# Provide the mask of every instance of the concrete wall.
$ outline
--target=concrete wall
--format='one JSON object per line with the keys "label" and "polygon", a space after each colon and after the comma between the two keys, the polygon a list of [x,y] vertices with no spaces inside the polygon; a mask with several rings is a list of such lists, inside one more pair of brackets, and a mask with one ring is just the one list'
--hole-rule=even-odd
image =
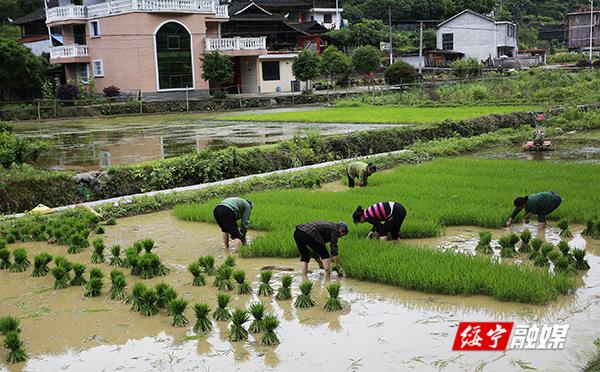
{"label": "concrete wall", "polygon": [[442,50],[442,35],[446,33],[454,33],[454,51],[464,53],[466,57],[471,57],[480,60],[486,60],[489,56],[494,57],[497,55],[496,42],[496,27],[495,22],[475,15],[471,13],[464,13],[464,14],[439,27],[437,34],[437,48]]}
{"label": "concrete wall", "polygon": [[[325,27],[329,29],[340,29],[341,26],[342,12],[341,8],[338,13],[338,17],[336,17],[335,9],[312,9],[308,14],[306,18],[307,21],[313,20],[321,24]],[[328,24],[324,22],[324,14],[332,14],[332,22]]]}
{"label": "concrete wall", "polygon": [[[280,87],[280,91],[285,92],[291,92],[291,81],[295,80],[292,70],[292,64],[293,58],[297,55],[288,55],[284,57],[274,58],[276,56],[271,55],[267,56],[260,56],[258,66],[258,77],[261,93],[276,92],[278,87]],[[262,75],[262,61],[279,61],[280,76],[280,80],[268,81],[263,80]]]}
{"label": "concrete wall", "polygon": [[242,93],[259,93],[258,68],[258,57],[240,57],[240,68],[241,82],[242,86],[241,89]]}

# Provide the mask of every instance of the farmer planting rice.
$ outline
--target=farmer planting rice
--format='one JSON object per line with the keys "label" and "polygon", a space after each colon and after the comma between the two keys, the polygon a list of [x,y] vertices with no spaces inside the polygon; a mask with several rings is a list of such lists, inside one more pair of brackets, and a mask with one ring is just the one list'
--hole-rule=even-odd
{"label": "farmer planting rice", "polygon": [[539,223],[538,228],[539,232],[544,232],[546,223],[546,216],[551,213],[559,207],[562,201],[560,195],[555,192],[539,192],[528,196],[518,197],[514,200],[514,204],[515,208],[506,223],[507,228],[511,226],[514,218],[524,209],[526,213],[524,217],[524,222],[529,223],[529,217],[533,214],[537,214]]}
{"label": "farmer planting rice", "polygon": [[[216,207],[213,212],[214,217],[221,229],[222,233],[223,243],[226,251],[229,247],[229,238],[233,239],[235,246],[235,251],[239,250],[240,246],[246,243],[246,235],[249,225],[249,219],[253,205],[250,201],[237,197],[233,197],[222,200]],[[237,220],[241,220],[241,227],[238,229]]]}
{"label": "farmer planting rice", "polygon": [[358,178],[359,180],[359,186],[363,187],[367,186],[367,180],[369,176],[376,172],[376,166],[371,163],[357,162],[353,162],[348,165],[347,172],[349,187],[352,188],[355,186],[355,179]]}
{"label": "farmer planting rice", "polygon": [[381,202],[374,204],[365,210],[359,205],[353,214],[353,219],[354,223],[363,223],[367,222],[374,226],[368,236],[369,238],[373,237],[375,238],[379,237],[380,240],[388,240],[388,233],[393,240],[398,240],[400,229],[406,216],[406,210],[399,202]]}
{"label": "farmer planting rice", "polygon": [[[322,261],[327,276],[329,276],[330,270],[330,257],[337,265],[338,261],[338,239],[348,234],[348,226],[342,222],[336,223],[324,221],[312,221],[296,226],[294,237],[296,244],[301,256],[301,269],[303,277],[307,279],[308,266],[311,250],[317,253]],[[330,243],[331,256],[327,249],[326,243]]]}

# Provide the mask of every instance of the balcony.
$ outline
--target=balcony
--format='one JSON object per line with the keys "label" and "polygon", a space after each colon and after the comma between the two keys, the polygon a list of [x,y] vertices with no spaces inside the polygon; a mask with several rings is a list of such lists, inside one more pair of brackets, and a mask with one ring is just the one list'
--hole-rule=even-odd
{"label": "balcony", "polygon": [[85,62],[89,60],[89,54],[87,45],[69,45],[67,46],[60,46],[52,47],[50,51],[50,58],[53,63],[66,63]]}
{"label": "balcony", "polygon": [[262,51],[266,50],[266,37],[242,38],[243,37],[223,38],[211,38],[207,37],[205,40],[207,52],[216,51]]}
{"label": "balcony", "polygon": [[87,18],[86,10],[84,6],[73,6],[56,7],[47,9],[46,12],[47,23],[51,23],[69,21],[79,21],[77,20],[85,21]]}

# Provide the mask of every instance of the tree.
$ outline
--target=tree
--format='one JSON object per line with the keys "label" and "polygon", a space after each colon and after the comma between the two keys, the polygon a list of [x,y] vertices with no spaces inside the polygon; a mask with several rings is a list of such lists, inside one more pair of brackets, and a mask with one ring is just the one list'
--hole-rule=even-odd
{"label": "tree", "polygon": [[306,87],[306,91],[309,92],[310,91],[308,82],[314,79],[319,76],[320,70],[320,63],[319,58],[316,53],[309,50],[303,50],[298,56],[294,58],[292,66],[292,70],[295,77],[301,81],[307,82]]}
{"label": "tree", "polygon": [[221,85],[230,81],[234,76],[234,63],[229,56],[221,54],[217,51],[214,51],[205,55],[201,58],[202,64],[202,78],[217,85],[217,89],[214,94],[218,96],[225,94],[221,90]]}
{"label": "tree", "polygon": [[342,52],[334,46],[328,46],[321,54],[321,72],[333,83],[333,77],[337,75],[346,75],[350,74],[352,67],[352,58]]}
{"label": "tree", "polygon": [[28,162],[35,162],[41,153],[42,152],[47,149],[47,143],[34,139],[17,137],[12,131],[12,125],[9,123],[0,121],[0,167],[9,168],[13,164],[19,165]]}
{"label": "tree", "polygon": [[0,98],[6,100],[30,99],[41,95],[41,86],[44,74],[46,63],[44,59],[33,54],[31,50],[14,40],[4,38],[0,38]]}
{"label": "tree", "polygon": [[416,74],[415,70],[413,66],[403,61],[397,61],[387,68],[385,72],[385,76],[388,83],[393,85],[397,84],[401,84],[412,83],[416,80]]}
{"label": "tree", "polygon": [[381,40],[385,38],[389,35],[383,22],[379,20],[369,19],[365,19],[360,22],[350,25],[350,31],[352,35],[353,45],[370,45],[378,47]]}
{"label": "tree", "polygon": [[341,46],[344,51],[346,51],[348,47],[352,45],[353,36],[349,29],[345,28],[347,29],[331,30],[324,35],[334,40],[334,43]]}
{"label": "tree", "polygon": [[357,48],[354,52],[352,56],[352,63],[354,71],[359,74],[369,74],[378,70],[379,70],[381,63],[380,61],[381,53],[378,49],[372,46],[362,46]]}

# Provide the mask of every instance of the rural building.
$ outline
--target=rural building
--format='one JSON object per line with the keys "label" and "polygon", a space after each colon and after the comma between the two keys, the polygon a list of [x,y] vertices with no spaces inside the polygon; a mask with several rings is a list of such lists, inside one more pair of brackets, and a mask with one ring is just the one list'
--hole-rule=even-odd
{"label": "rural building", "polygon": [[13,23],[21,28],[21,37],[18,41],[30,49],[31,49],[34,55],[49,57],[52,44],[48,34],[48,30],[45,23],[46,18],[44,9],[41,8],[15,20]]}
{"label": "rural building", "polygon": [[538,39],[541,40],[552,41],[556,41],[562,43],[567,41],[568,28],[566,23],[559,24],[544,24],[540,25],[538,32]]}
{"label": "rural building", "polygon": [[439,24],[437,32],[437,49],[462,53],[467,57],[475,58],[481,61],[490,61],[496,58],[503,56],[513,57],[517,55],[517,25],[511,22],[499,22],[494,19],[469,10],[464,11]]}
{"label": "rural building", "polygon": [[[589,50],[590,40],[590,9],[581,8],[567,15],[568,35],[568,48],[571,50]],[[593,46],[596,50],[600,45],[600,10],[593,10]]]}

